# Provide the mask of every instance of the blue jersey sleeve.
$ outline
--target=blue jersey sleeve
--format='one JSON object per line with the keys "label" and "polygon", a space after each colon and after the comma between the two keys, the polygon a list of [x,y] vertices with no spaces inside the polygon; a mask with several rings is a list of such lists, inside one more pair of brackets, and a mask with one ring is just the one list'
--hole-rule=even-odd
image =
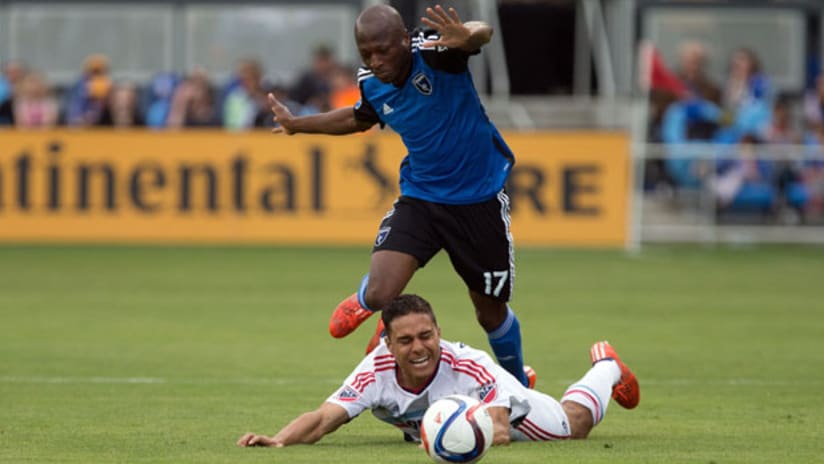
{"label": "blue jersey sleeve", "polygon": [[368,78],[372,77],[372,73],[366,67],[361,67],[358,72],[358,82],[361,98],[354,106],[354,110],[355,118],[360,121],[364,121],[373,124],[380,124],[381,128],[385,127],[385,122],[380,119],[377,112],[364,94],[363,81]]}

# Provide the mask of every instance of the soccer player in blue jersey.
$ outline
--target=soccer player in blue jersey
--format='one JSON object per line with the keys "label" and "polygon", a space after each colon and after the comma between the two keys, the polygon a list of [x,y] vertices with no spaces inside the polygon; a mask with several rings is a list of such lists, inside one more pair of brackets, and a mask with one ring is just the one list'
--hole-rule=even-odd
{"label": "soccer player in blue jersey", "polygon": [[[492,27],[481,21],[462,22],[454,9],[428,8],[422,21],[427,28],[408,32],[398,12],[388,5],[375,5],[361,12],[355,24],[355,40],[364,65],[357,74],[362,99],[351,108],[343,108],[320,114],[296,117],[270,94],[269,98],[278,132],[290,135],[298,133],[348,134],[387,124],[399,134],[409,152],[400,167],[400,196],[380,224],[372,254],[369,272],[363,279],[357,292],[339,304],[332,316],[329,328],[333,337],[344,337],[401,293],[417,269],[424,266],[440,249],[446,250],[456,271],[466,283],[479,321],[500,364],[526,386],[534,384],[534,371],[524,369],[519,321],[508,304],[514,281],[513,245],[510,230],[510,204],[504,186],[515,158],[482,106],[467,66],[469,58],[492,38]],[[383,326],[379,323],[368,350],[378,343]]]}

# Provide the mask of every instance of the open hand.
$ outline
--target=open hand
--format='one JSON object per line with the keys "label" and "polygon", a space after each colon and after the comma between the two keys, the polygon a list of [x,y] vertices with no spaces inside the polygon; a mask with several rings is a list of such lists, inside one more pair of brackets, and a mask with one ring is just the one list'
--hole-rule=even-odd
{"label": "open hand", "polygon": [[263,435],[259,435],[252,433],[245,433],[237,442],[237,446],[244,447],[260,446],[273,447],[283,447],[283,444],[275,441],[273,438],[267,437]]}
{"label": "open hand", "polygon": [[462,48],[466,45],[471,33],[460,19],[455,9],[450,7],[448,13],[438,4],[433,8],[426,8],[427,17],[420,18],[424,24],[436,30],[440,34],[440,39],[432,41],[427,41],[422,45],[426,47],[433,47],[440,46],[450,48]]}
{"label": "open hand", "polygon": [[283,133],[287,135],[292,135],[296,132],[292,131],[291,125],[294,117],[287,107],[274,97],[273,93],[268,93],[267,98],[272,112],[274,115],[272,120],[280,125],[272,129],[272,133]]}

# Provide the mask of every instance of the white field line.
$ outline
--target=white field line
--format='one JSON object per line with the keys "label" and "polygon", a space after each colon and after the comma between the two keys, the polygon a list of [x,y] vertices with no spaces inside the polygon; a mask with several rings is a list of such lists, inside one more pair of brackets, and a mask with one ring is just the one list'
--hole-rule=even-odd
{"label": "white field line", "polygon": [[85,377],[66,377],[26,376],[0,376],[0,384],[125,384],[148,385],[234,385],[284,385],[323,382],[325,384],[340,384],[342,380],[298,378],[200,378],[175,378],[153,377],[105,377],[101,376]]}
{"label": "white field line", "polygon": [[[181,378],[159,377],[116,377],[94,376],[89,377],[71,376],[64,377],[58,376],[0,376],[0,384],[107,384],[114,385],[118,384],[135,385],[269,385],[276,386],[315,383],[321,382],[328,385],[340,385],[344,379],[323,379],[300,377],[257,378]],[[681,379],[654,379],[642,378],[638,380],[642,385],[655,386],[689,386],[693,385],[774,387],[779,386],[803,386],[824,385],[824,380],[808,379],[757,379],[753,378]],[[568,386],[578,379],[567,379],[551,381],[539,380],[544,385],[551,385]]]}

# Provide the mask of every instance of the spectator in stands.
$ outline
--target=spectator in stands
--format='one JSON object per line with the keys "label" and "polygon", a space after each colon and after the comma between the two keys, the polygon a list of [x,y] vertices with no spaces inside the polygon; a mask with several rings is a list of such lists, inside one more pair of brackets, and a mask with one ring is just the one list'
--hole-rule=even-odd
{"label": "spectator in stands", "polygon": [[71,126],[81,126],[85,127],[99,124],[108,101],[109,95],[112,85],[109,75],[109,59],[103,54],[94,54],[87,57],[83,66],[83,74],[68,92],[66,107],[66,123]]}
{"label": "spectator in stands", "polygon": [[766,141],[772,144],[800,144],[802,140],[801,133],[794,127],[792,116],[790,102],[790,97],[783,95],[777,98],[773,106],[771,121],[766,133]]}
{"label": "spectator in stands", "polygon": [[723,100],[725,109],[732,114],[732,127],[722,135],[718,142],[734,143],[739,140],[746,134],[758,134],[763,137],[771,118],[771,102],[773,97],[770,80],[763,71],[758,57],[752,50],[745,48],[740,48],[732,54],[729,73],[724,91]]}
{"label": "spectator in stands", "polygon": [[325,112],[331,108],[330,99],[332,88],[332,80],[334,72],[339,68],[331,49],[326,46],[319,46],[314,52],[311,67],[300,75],[290,93],[291,99],[304,106],[311,106],[318,112]]}
{"label": "spectator in stands", "polygon": [[136,86],[130,83],[121,83],[114,86],[102,115],[99,125],[118,128],[127,128],[144,126],[144,119],[140,109],[138,94]]}
{"label": "spectator in stands", "polygon": [[705,143],[713,141],[723,114],[718,104],[720,100],[720,91],[706,74],[705,69],[707,52],[699,42],[685,41],[679,49],[679,67],[677,73],[670,70],[654,46],[648,43],[643,44],[641,51],[644,64],[641,69],[641,86],[650,88],[651,116],[650,121],[651,141],[667,143],[668,158],[664,160],[653,160],[647,163],[647,168],[654,177],[645,178],[645,188],[650,189],[663,182],[671,183],[678,187],[697,187],[701,185],[709,168],[690,144],[694,142]]}
{"label": "spectator in stands", "polygon": [[[270,91],[282,104],[288,108],[293,115],[305,116],[314,114],[318,114],[317,109],[311,106],[304,106],[291,99],[289,95],[289,89],[283,85],[277,84],[271,87]],[[268,125],[265,127],[276,127],[279,125],[271,118],[267,118]]]}
{"label": "spectator in stands", "polygon": [[790,194],[794,194],[797,203],[802,211],[804,220],[809,222],[824,221],[824,160],[821,153],[824,149],[824,125],[818,124],[811,127],[809,131],[805,134],[804,141],[808,148],[805,158],[797,164],[798,175],[799,181],[790,186]]}
{"label": "spectator in stands", "polygon": [[4,101],[12,97],[13,89],[16,84],[27,72],[25,65],[20,60],[10,60],[5,62],[0,69],[0,102]]}
{"label": "spectator in stands", "polygon": [[220,122],[218,116],[213,89],[205,70],[199,69],[192,72],[186,80],[179,86],[175,92],[167,122],[168,127],[172,128],[191,127],[206,127],[219,126]]}
{"label": "spectator in stands", "polygon": [[59,113],[58,104],[42,74],[35,72],[28,72],[17,84],[12,102],[13,120],[16,128],[46,128],[53,127],[57,124]]}
{"label": "spectator in stands", "polygon": [[783,95],[778,97],[773,107],[772,120],[766,135],[766,141],[771,145],[767,148],[771,154],[779,156],[773,159],[775,167],[775,184],[780,195],[780,218],[784,224],[796,224],[803,213],[804,207],[808,200],[807,192],[801,181],[801,174],[804,164],[797,159],[786,156],[792,148],[803,143],[803,136],[796,128],[793,121],[789,96]]}
{"label": "spectator in stands", "polygon": [[732,108],[737,108],[750,99],[764,100],[769,98],[771,89],[769,80],[762,70],[760,61],[755,53],[747,48],[740,48],[734,52],[731,58],[729,74],[725,88],[724,99],[725,105]]}
{"label": "spectator in stands", "polygon": [[804,115],[805,123],[808,129],[814,130],[820,127],[824,126],[824,74],[820,74],[816,79],[814,88],[806,92],[804,99]]}
{"label": "spectator in stands", "polygon": [[180,82],[178,75],[171,72],[160,72],[153,77],[149,86],[148,97],[148,102],[146,105],[146,113],[145,120],[147,126],[151,128],[163,128],[167,126],[167,121],[172,106],[172,102],[176,89]]}
{"label": "spectator in stands", "polygon": [[756,134],[746,134],[741,140],[731,158],[723,159],[718,161],[716,181],[714,188],[718,201],[719,211],[732,210],[755,212],[765,214],[773,212],[776,202],[776,190],[773,182],[774,178],[774,163],[760,155],[761,141]]}
{"label": "spectator in stands", "polygon": [[355,71],[345,68],[347,67],[339,66],[334,69],[330,82],[331,86],[330,101],[330,108],[333,109],[352,107],[360,100],[360,90],[355,79]]}
{"label": "spectator in stands", "polygon": [[664,161],[664,169],[669,177],[677,187],[695,188],[702,185],[709,170],[706,162],[702,159],[704,152],[692,145],[697,144],[711,143],[715,126],[715,121],[719,119],[720,109],[702,100],[683,101],[679,100],[671,104],[664,113],[661,128],[661,140],[668,145],[667,150],[668,157]]}
{"label": "spectator in stands", "polygon": [[223,127],[235,130],[251,128],[257,126],[264,126],[270,117],[268,104],[266,95],[267,91],[264,87],[263,80],[263,70],[258,60],[247,59],[240,61],[237,73],[240,85],[228,94],[223,104]]}
{"label": "spectator in stands", "polygon": [[13,118],[12,101],[16,85],[26,73],[26,68],[22,61],[16,60],[11,60],[4,63],[0,75],[0,126],[5,125],[11,125],[14,123]]}
{"label": "spectator in stands", "polygon": [[706,74],[707,54],[707,49],[699,42],[690,40],[682,43],[679,49],[679,67],[677,75],[685,85],[690,97],[703,99],[711,102],[717,105],[721,105],[721,92],[719,86]]}
{"label": "spectator in stands", "polygon": [[5,73],[5,69],[7,65],[3,64],[3,72],[0,72],[0,104],[6,101],[11,98],[13,90],[12,89],[12,85],[6,77]]}

